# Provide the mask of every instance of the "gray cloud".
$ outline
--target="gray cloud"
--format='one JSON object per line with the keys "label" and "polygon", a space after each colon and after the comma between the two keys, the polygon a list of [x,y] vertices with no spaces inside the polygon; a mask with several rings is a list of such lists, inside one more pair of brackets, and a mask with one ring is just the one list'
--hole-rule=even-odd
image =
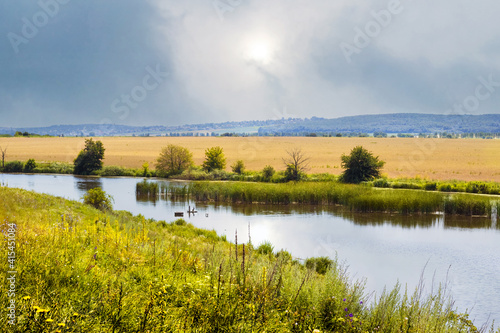
{"label": "gray cloud", "polygon": [[[42,0],[38,2],[3,2],[0,7],[0,126],[37,126],[68,123],[175,124],[275,118],[277,110],[286,109],[289,114],[302,117],[320,116],[325,117],[388,112],[446,113],[448,109],[473,93],[480,77],[492,75],[500,82],[500,40],[496,14],[500,9],[500,3],[490,0],[474,3],[464,0],[411,1],[400,0],[397,13],[369,39],[369,43],[352,56],[350,64],[339,46],[343,43],[354,45],[357,31],[363,31],[376,21],[374,13],[386,12],[396,1],[339,0],[335,1],[278,0],[271,2],[262,0],[218,1],[226,4],[223,20],[213,5],[214,0],[166,1],[154,0],[144,1],[122,0],[96,1]],[[499,87],[488,100],[483,101],[473,113],[499,113],[500,91]],[[149,70],[158,67],[168,73],[154,89],[141,88]],[[38,22],[37,32],[25,42],[13,47],[11,32],[22,37],[26,20],[34,24]],[[40,3],[54,12],[45,15]],[[116,106],[126,107],[128,112],[117,112]],[[132,105],[124,103],[126,95],[132,98]],[[47,5],[58,3],[57,13]]]}

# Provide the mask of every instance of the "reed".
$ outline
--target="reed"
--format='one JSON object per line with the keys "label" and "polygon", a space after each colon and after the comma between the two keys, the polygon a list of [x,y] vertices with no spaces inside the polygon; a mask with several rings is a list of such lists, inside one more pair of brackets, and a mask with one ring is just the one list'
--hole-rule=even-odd
{"label": "reed", "polygon": [[385,212],[407,214],[431,214],[441,212],[448,214],[469,215],[481,215],[490,216],[492,207],[491,198],[465,194],[459,195],[450,195],[437,192],[431,192],[408,190],[397,190],[389,189],[381,190],[362,185],[352,185],[333,182],[303,182],[279,184],[232,182],[195,182],[190,184],[186,196],[198,201],[207,201],[237,203],[272,204],[284,205],[293,204],[334,205],[341,205],[352,211],[359,212]]}
{"label": "reed", "polygon": [[159,186],[157,182],[148,182],[146,179],[141,182],[136,183],[136,195],[141,196],[156,197],[159,193]]}

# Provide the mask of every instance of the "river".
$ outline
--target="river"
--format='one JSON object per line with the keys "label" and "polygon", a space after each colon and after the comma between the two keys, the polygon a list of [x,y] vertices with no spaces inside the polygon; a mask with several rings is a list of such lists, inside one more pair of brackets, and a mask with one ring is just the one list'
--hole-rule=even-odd
{"label": "river", "polygon": [[[135,198],[135,185],[142,179],[134,178],[105,178],[77,177],[66,175],[22,175],[0,174],[0,184],[49,194],[80,201],[86,190],[98,186],[114,197],[114,210],[126,210],[152,219],[174,221],[174,212],[185,212],[184,218],[197,227],[214,230],[219,234],[225,234],[229,241],[234,241],[236,230],[238,235],[238,243],[252,242],[256,246],[265,241],[270,241],[276,250],[285,249],[295,257],[303,259],[314,256],[338,257],[340,262],[348,266],[348,270],[352,279],[366,279],[366,289],[380,295],[385,286],[390,290],[398,281],[412,293],[423,276],[426,291],[435,290],[440,283],[446,283],[459,311],[469,311],[477,327],[489,320],[496,320],[496,327],[500,321],[500,226],[496,218],[451,217],[439,215],[421,216],[404,216],[396,214],[357,214],[343,211],[337,207],[304,206],[220,205],[181,201],[173,202],[164,198],[153,201]],[[189,206],[196,207],[197,214],[186,214]],[[176,183],[181,187],[185,183]]]}

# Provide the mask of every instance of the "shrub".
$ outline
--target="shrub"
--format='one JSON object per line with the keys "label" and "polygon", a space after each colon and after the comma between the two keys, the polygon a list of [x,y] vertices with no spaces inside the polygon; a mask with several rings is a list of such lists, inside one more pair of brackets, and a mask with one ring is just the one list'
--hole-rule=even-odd
{"label": "shrub", "polygon": [[229,180],[231,176],[232,175],[228,172],[224,170],[219,169],[215,169],[210,172],[210,179],[215,180]]}
{"label": "shrub", "polygon": [[438,190],[442,192],[452,192],[452,186],[450,184],[444,183],[446,184],[441,184],[438,186]]}
{"label": "shrub", "polygon": [[237,160],[231,167],[232,171],[237,174],[241,174],[243,173],[245,168],[244,163],[242,160]]}
{"label": "shrub", "polygon": [[184,219],[180,218],[176,220],[172,223],[175,225],[180,226],[186,226],[187,224],[187,223]]}
{"label": "shrub", "polygon": [[489,189],[489,185],[485,183],[481,182],[468,182],[466,186],[466,192],[471,193],[487,194],[490,192]]}
{"label": "shrub", "polygon": [[263,179],[268,181],[272,178],[275,173],[275,169],[271,166],[270,165],[266,165],[263,169],[262,171],[262,175]]}
{"label": "shrub", "polygon": [[324,275],[332,266],[334,262],[330,259],[327,257],[313,257],[315,258],[310,258],[306,260],[305,264],[306,268],[310,269],[314,269],[318,274],[320,274]]}
{"label": "shrub", "polygon": [[293,164],[288,164],[285,170],[285,175],[286,181],[298,181],[302,180],[306,177],[305,173],[302,172],[298,170],[297,169]]}
{"label": "shrub", "polygon": [[379,178],[379,179],[374,180],[372,184],[374,187],[383,188],[389,188],[390,186],[390,184],[387,179],[383,178]]}
{"label": "shrub", "polygon": [[406,182],[395,182],[391,184],[391,187],[395,189],[422,189],[422,186],[418,184]]}
{"label": "shrub", "polygon": [[73,174],[74,170],[73,165],[72,165],[68,163],[54,162],[50,162],[52,163],[39,163],[37,166],[35,171],[39,173],[46,173],[65,174]]}
{"label": "shrub", "polygon": [[91,189],[85,194],[83,198],[84,204],[90,205],[102,211],[108,211],[112,210],[112,204],[113,198],[109,195],[104,192],[101,188],[98,187]]}
{"label": "shrub", "polygon": [[23,167],[23,163],[20,161],[12,161],[10,162],[6,162],[4,168],[3,167],[3,172],[8,173],[22,173],[24,168]]}
{"label": "shrub", "polygon": [[256,252],[260,254],[269,255],[273,253],[274,247],[269,241],[266,241],[262,243],[257,247]]}
{"label": "shrub", "polygon": [[117,166],[105,166],[98,175],[103,176],[135,176],[136,174],[134,170],[121,167]]}
{"label": "shrub", "polygon": [[36,167],[37,166],[35,161],[34,159],[30,159],[25,163],[24,168],[24,172],[31,173],[29,172],[33,172],[33,171]]}
{"label": "shrub", "polygon": [[437,189],[437,183],[435,182],[429,182],[424,184],[424,189],[428,191],[436,191]]}

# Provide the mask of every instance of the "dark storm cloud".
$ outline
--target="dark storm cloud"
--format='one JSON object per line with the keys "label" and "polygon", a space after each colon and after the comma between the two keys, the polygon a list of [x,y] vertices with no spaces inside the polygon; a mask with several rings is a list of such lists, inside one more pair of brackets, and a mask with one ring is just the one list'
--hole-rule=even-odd
{"label": "dark storm cloud", "polygon": [[[37,126],[66,123],[176,124],[274,118],[283,116],[330,117],[370,113],[403,112],[447,113],[456,104],[470,103],[461,113],[497,113],[500,100],[500,40],[496,13],[500,12],[500,3],[490,0],[475,3],[465,0],[412,1],[408,0],[339,0],[333,1],[277,0],[272,2],[261,0],[227,1],[221,0],[159,1],[111,0],[105,1],[41,0],[35,1],[4,1],[0,6],[0,126]],[[492,81],[487,100],[475,98],[477,86],[485,80]],[[29,25],[35,25],[36,32],[30,31]]]}
{"label": "dark storm cloud", "polygon": [[[0,27],[1,35],[5,36],[0,44],[1,63],[0,68],[0,93],[2,97],[2,118],[11,120],[9,125],[71,123],[100,122],[106,119],[118,123],[128,119],[119,119],[110,106],[114,99],[130,92],[133,87],[141,83],[147,72],[146,68],[160,65],[163,71],[169,72],[170,62],[164,45],[159,46],[155,28],[160,20],[155,7],[141,1],[70,1],[66,4],[48,0],[37,3],[3,2],[0,9],[2,18]],[[140,111],[168,109],[168,105],[157,102],[162,99],[153,91],[138,109],[132,111],[130,121],[140,121]],[[48,19],[45,24],[43,12]],[[156,93],[161,96],[160,88]],[[164,87],[169,83],[164,81]]]}

